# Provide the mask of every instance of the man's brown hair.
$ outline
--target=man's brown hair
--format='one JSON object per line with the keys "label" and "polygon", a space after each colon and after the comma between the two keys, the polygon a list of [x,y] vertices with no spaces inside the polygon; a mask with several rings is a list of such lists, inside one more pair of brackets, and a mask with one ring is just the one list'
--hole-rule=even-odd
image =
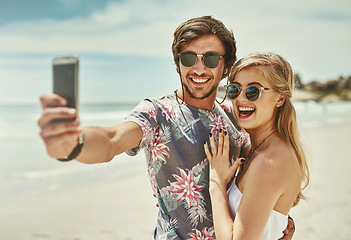
{"label": "man's brown hair", "polygon": [[232,30],[228,30],[222,22],[216,19],[211,16],[204,16],[202,17],[194,18],[187,21],[183,23],[178,27],[174,33],[174,40],[172,46],[172,50],[175,64],[176,64],[178,74],[180,72],[179,67],[179,59],[178,52],[181,47],[188,44],[192,41],[196,40],[206,35],[216,35],[221,41],[225,49],[225,64],[226,70],[223,75],[222,79],[228,75],[232,66],[236,60],[236,44]]}

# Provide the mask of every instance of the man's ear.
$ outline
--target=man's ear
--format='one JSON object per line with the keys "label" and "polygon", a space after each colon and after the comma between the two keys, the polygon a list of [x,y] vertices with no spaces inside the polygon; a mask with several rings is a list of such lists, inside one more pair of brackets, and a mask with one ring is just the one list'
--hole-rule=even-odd
{"label": "man's ear", "polygon": [[286,97],[282,95],[280,95],[280,97],[277,102],[276,105],[276,107],[280,108],[278,107],[280,107],[285,103]]}
{"label": "man's ear", "polygon": [[229,75],[229,71],[227,67],[224,67],[224,70],[222,75],[222,79],[228,76]]}
{"label": "man's ear", "polygon": [[224,75],[228,73],[228,69],[229,68],[225,67]]}

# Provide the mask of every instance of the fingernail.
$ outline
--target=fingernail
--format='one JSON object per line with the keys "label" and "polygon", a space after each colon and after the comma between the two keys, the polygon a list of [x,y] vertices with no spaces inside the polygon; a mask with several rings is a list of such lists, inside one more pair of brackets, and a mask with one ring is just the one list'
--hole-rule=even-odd
{"label": "fingernail", "polygon": [[227,131],[224,131],[224,135],[226,136],[227,135]]}
{"label": "fingernail", "polygon": [[212,133],[210,133],[210,137],[212,137]]}
{"label": "fingernail", "polygon": [[206,143],[208,142],[204,141],[204,145],[206,145]]}
{"label": "fingernail", "polygon": [[244,161],[245,163],[245,159],[241,159],[242,164]]}
{"label": "fingernail", "polygon": [[67,113],[70,114],[75,114],[76,113],[76,109],[72,108],[71,108],[67,110]]}
{"label": "fingernail", "polygon": [[56,104],[59,105],[63,105],[61,106],[66,105],[66,101],[63,99],[55,99],[55,106]]}
{"label": "fingernail", "polygon": [[222,129],[220,129],[219,132],[222,133]]}

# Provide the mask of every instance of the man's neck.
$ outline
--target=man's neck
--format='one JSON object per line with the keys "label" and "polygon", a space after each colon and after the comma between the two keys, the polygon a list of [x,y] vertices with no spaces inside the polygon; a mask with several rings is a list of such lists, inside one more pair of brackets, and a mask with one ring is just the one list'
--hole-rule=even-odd
{"label": "man's neck", "polygon": [[177,90],[179,91],[176,91],[176,98],[177,96],[180,102],[184,101],[187,104],[196,108],[204,110],[212,110],[214,107],[214,103],[216,98],[216,94],[212,94],[212,95],[208,97],[203,99],[199,99],[191,97],[189,94],[185,94],[185,100],[181,90]]}

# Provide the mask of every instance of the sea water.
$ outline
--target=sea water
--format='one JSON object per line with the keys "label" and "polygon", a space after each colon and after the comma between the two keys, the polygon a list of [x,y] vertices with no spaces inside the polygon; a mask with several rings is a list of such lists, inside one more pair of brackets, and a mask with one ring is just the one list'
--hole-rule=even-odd
{"label": "sea water", "polygon": [[[0,105],[0,198],[6,198],[26,196],[53,190],[63,186],[92,182],[114,178],[130,172],[145,169],[146,164],[142,153],[134,157],[123,154],[117,157],[109,163],[95,164],[83,164],[75,161],[63,162],[53,159],[48,156],[43,142],[39,135],[39,128],[37,125],[37,121],[41,113],[41,109],[40,105],[22,104],[14,104],[10,105]],[[80,109],[80,119],[83,126],[89,126],[93,125],[104,126],[110,126],[122,122],[125,116],[135,107],[137,103],[130,103],[126,104],[90,104],[82,105]]]}
{"label": "sea water", "polygon": [[[5,198],[11,198],[39,194],[47,191],[51,191],[64,186],[93,182],[104,180],[112,179],[127,173],[143,170],[147,171],[143,152],[134,157],[130,157],[125,154],[118,156],[112,161],[108,163],[88,165],[74,161],[63,163],[49,157],[46,152],[45,147],[39,135],[39,128],[37,125],[37,121],[41,113],[40,105],[26,104],[9,104],[0,106],[0,199]],[[297,112],[298,122],[302,131],[315,131],[325,128],[335,128],[345,126],[351,126],[351,102],[323,103],[312,102],[300,102],[294,103]],[[100,126],[110,126],[122,122],[125,116],[135,107],[137,103],[130,103],[126,104],[116,103],[109,103],[107,104],[83,104],[80,109],[80,119],[83,126],[97,125]]]}

